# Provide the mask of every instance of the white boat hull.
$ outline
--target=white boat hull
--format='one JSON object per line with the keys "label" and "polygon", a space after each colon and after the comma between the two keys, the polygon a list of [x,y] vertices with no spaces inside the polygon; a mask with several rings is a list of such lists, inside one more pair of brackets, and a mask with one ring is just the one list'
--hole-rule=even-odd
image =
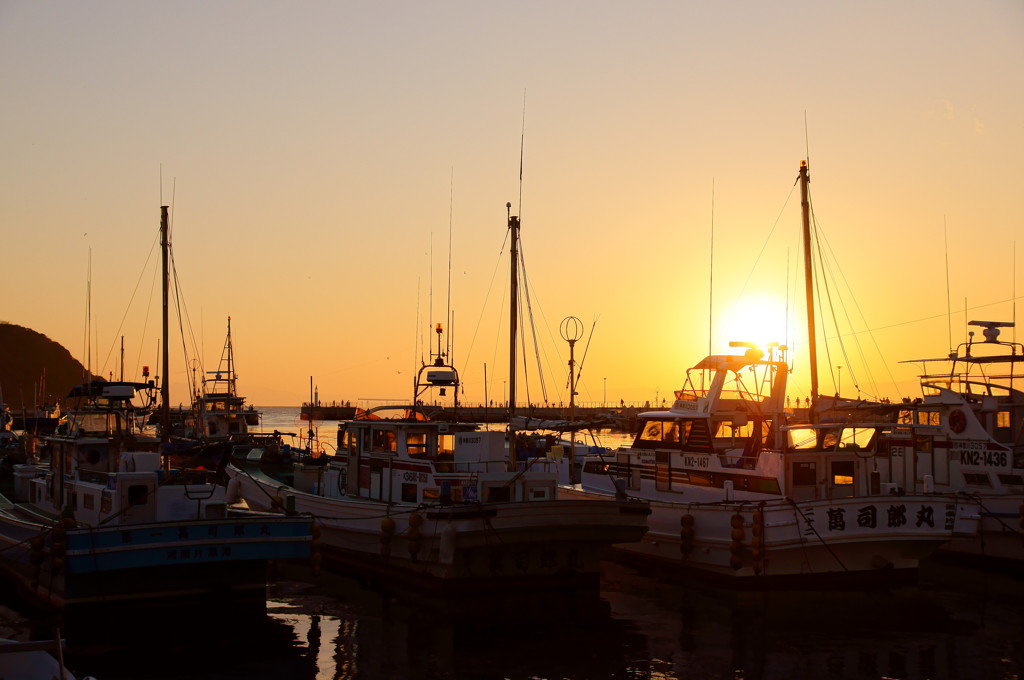
{"label": "white boat hull", "polygon": [[[697,572],[731,581],[801,579],[822,576],[833,583],[837,576],[848,576],[853,580],[917,568],[921,559],[956,537],[976,537],[979,515],[954,496],[932,495],[911,495],[829,499],[795,502],[784,500],[757,502],[683,503],[652,501],[648,532],[639,542],[615,547],[618,554],[627,560]],[[563,490],[565,497],[594,497],[594,491]],[[688,532],[683,526],[689,522],[692,529]]]}
{"label": "white boat hull", "polygon": [[606,557],[612,544],[639,540],[647,529],[648,505],[628,501],[607,503],[588,500],[553,500],[420,506],[382,502],[349,497],[328,498],[290,488],[263,474],[228,466],[228,475],[239,481],[238,491],[251,509],[270,510],[281,505],[313,516],[325,557],[364,575],[411,579],[442,588],[510,587],[520,584],[527,587],[566,581],[596,582],[600,561]]}

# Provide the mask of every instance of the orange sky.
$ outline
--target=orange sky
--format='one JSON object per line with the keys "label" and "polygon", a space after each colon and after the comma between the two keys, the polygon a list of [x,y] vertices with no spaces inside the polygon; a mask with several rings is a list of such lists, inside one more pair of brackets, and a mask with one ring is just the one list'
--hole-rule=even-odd
{"label": "orange sky", "polygon": [[[522,216],[522,239],[550,401],[567,400],[559,321],[574,314],[592,331],[578,399],[585,402],[661,399],[682,385],[684,370],[707,353],[710,297],[714,351],[759,333],[741,321],[772,305],[795,355],[794,395],[809,388],[801,330],[798,164],[809,155],[815,216],[834,259],[833,274],[844,291],[845,353],[832,343],[821,370],[841,374],[843,392],[893,397],[918,395],[908,359],[945,354],[972,318],[1014,319],[1024,267],[1024,6],[1016,0],[825,3],[480,3],[222,2],[136,3],[99,0],[87,3],[0,2],[1,143],[0,214],[5,248],[3,321],[31,326],[85,358],[87,281],[90,261],[94,368],[113,371],[122,334],[129,370],[156,363],[159,297],[153,286],[160,204],[173,205],[175,267],[194,335],[209,369],[216,363],[231,315],[241,389],[255,405],[291,405],[306,399],[311,375],[323,400],[407,398],[432,323],[446,316],[450,254],[453,358],[464,379],[464,401],[480,400],[500,398],[507,369],[506,201]],[[172,399],[185,400],[187,366],[177,338],[172,355]]]}

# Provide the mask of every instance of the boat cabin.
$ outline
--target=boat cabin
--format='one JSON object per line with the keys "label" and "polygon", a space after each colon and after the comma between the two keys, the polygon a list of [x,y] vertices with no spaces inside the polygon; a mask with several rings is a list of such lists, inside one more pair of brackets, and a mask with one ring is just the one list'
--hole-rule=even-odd
{"label": "boat cabin", "polygon": [[295,487],[331,497],[345,496],[394,503],[436,503],[447,504],[533,500],[550,500],[554,498],[557,477],[553,463],[542,459],[531,465],[525,474],[508,470],[505,432],[479,430],[473,425],[406,420],[355,420],[339,425],[338,454],[327,458],[314,479],[306,465],[306,478],[300,480],[298,471]]}

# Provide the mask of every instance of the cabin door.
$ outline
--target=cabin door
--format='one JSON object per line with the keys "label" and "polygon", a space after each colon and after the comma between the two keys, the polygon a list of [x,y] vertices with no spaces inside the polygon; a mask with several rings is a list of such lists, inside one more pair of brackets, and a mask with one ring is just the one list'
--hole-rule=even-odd
{"label": "cabin door", "polygon": [[360,479],[359,470],[360,452],[358,431],[354,431],[349,435],[348,447],[347,478],[346,489],[347,495],[357,497],[360,492]]}
{"label": "cabin door", "polygon": [[889,476],[888,483],[894,484],[898,489],[907,490],[909,481],[912,490],[914,477],[915,453],[911,440],[901,440],[888,443],[888,458]]}
{"label": "cabin door", "polygon": [[118,484],[118,505],[114,512],[121,511],[119,523],[123,524],[151,522],[156,521],[156,490],[154,481],[147,480],[133,480]]}

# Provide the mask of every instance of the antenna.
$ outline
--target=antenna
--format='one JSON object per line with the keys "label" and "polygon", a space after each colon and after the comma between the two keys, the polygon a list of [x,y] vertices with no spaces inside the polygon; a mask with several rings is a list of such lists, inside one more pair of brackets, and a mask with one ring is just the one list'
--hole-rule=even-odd
{"label": "antenna", "polygon": [[448,279],[447,302],[446,316],[449,327],[449,332],[446,338],[446,352],[450,357],[451,351],[452,320],[451,303],[452,242],[453,206],[453,191],[454,171],[452,166],[450,174],[450,197],[449,220],[448,264]]}
{"label": "antenna", "polygon": [[809,143],[808,122],[807,113],[805,109],[804,114],[805,142],[805,158],[809,166],[810,162]]}
{"label": "antenna", "polygon": [[525,133],[525,122],[526,100],[526,90],[524,87],[523,100],[522,122],[521,133],[521,145],[519,177],[519,203],[518,210],[520,219],[522,215],[522,198],[523,176],[524,155]]}
{"label": "antenna", "polygon": [[945,267],[946,279],[947,305],[947,324],[949,348],[951,352],[953,348],[952,338],[951,321],[950,283],[949,270],[948,245],[948,239],[946,218],[945,215],[943,220],[944,232]]}
{"label": "antenna", "polygon": [[711,219],[710,252],[709,285],[709,344],[708,355],[713,354],[712,340],[713,318],[713,285],[714,223],[715,193],[715,185],[714,178],[712,178]]}

